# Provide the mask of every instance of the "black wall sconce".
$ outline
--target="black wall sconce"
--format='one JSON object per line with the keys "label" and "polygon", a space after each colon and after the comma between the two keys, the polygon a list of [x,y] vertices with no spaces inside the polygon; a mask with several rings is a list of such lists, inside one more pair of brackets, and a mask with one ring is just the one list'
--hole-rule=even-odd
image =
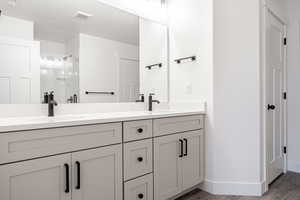
{"label": "black wall sconce", "polygon": [[157,63],[159,64],[155,64],[144,67],[150,70],[154,67],[158,67],[161,68],[163,64],[161,63]]}
{"label": "black wall sconce", "polygon": [[189,56],[191,57],[186,57],[173,60],[177,63],[178,64],[179,64],[183,61],[185,60],[196,61],[196,56]]}

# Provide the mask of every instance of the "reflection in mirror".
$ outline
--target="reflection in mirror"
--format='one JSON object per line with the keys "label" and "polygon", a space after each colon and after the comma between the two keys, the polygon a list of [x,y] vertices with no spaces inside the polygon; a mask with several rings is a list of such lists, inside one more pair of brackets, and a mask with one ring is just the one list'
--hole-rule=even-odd
{"label": "reflection in mirror", "polygon": [[[22,103],[47,103],[49,93],[53,90],[57,103],[131,102],[135,102],[141,93],[145,94],[156,93],[156,97],[162,101],[168,101],[167,28],[163,25],[147,20],[110,6],[103,4],[96,0],[53,0],[49,1],[31,0],[22,1],[8,0],[0,0],[0,8],[2,12],[0,19],[0,91],[0,103],[11,103],[15,104]],[[155,67],[157,63],[161,67]]]}

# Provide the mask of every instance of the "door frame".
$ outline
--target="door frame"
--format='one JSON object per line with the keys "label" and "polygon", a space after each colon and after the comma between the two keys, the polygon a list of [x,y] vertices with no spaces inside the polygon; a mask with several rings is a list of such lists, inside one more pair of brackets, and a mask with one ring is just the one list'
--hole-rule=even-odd
{"label": "door frame", "polygon": [[[267,192],[269,188],[267,175],[268,170],[267,155],[267,112],[266,108],[267,102],[266,93],[267,95],[267,89],[266,85],[267,77],[267,67],[268,63],[267,50],[267,44],[268,34],[267,30],[268,22],[268,15],[271,14],[283,24],[284,28],[284,37],[287,38],[287,24],[285,20],[274,12],[266,3],[262,8],[261,31],[262,29],[261,46],[261,67],[262,65],[261,72],[261,113],[261,124],[262,136],[261,134],[262,144],[261,142],[262,148],[261,154],[262,168],[261,178],[263,184],[262,193]],[[287,147],[287,104],[288,100],[287,99],[283,101],[283,122],[284,146]],[[283,88],[284,92],[287,92],[287,44],[284,47],[284,51],[283,82]],[[287,171],[287,161],[288,151],[284,156],[284,173],[288,172]]]}

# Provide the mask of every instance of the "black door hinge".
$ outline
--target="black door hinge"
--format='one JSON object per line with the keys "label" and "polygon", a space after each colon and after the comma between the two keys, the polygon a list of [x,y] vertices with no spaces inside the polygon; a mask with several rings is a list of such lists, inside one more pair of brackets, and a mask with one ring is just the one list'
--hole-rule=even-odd
{"label": "black door hinge", "polygon": [[287,92],[284,92],[283,95],[283,99],[286,100],[287,98]]}
{"label": "black door hinge", "polygon": [[285,37],[283,41],[284,45],[287,45],[287,38]]}
{"label": "black door hinge", "polygon": [[287,154],[287,149],[286,145],[283,149],[283,153],[286,154]]}

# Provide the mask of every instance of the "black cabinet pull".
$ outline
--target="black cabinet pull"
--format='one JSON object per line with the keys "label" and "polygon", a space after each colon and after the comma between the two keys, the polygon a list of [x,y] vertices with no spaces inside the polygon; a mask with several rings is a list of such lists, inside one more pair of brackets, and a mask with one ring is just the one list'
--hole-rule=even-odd
{"label": "black cabinet pull", "polygon": [[138,198],[141,199],[145,198],[144,197],[144,196],[141,192],[139,195],[138,193]]}
{"label": "black cabinet pull", "polygon": [[139,157],[136,159],[140,162],[144,161],[143,160],[143,157]]}
{"label": "black cabinet pull", "polygon": [[179,139],[180,145],[180,155],[179,156],[180,158],[183,157],[183,140],[181,139]]}
{"label": "black cabinet pull", "polygon": [[184,156],[187,156],[188,154],[188,141],[185,137],[183,140],[185,141],[185,151]]}
{"label": "black cabinet pull", "polygon": [[143,129],[142,128],[138,128],[137,131],[139,133],[143,133]]}
{"label": "black cabinet pull", "polygon": [[69,165],[68,164],[64,164],[66,175],[66,184],[65,193],[69,193],[70,192],[70,188],[69,175]]}
{"label": "black cabinet pull", "polygon": [[80,174],[81,176],[80,169],[80,163],[81,162],[77,161],[75,163],[77,167],[77,184],[75,188],[78,190],[79,190],[81,186],[79,185],[81,184],[80,177],[81,179]]}

